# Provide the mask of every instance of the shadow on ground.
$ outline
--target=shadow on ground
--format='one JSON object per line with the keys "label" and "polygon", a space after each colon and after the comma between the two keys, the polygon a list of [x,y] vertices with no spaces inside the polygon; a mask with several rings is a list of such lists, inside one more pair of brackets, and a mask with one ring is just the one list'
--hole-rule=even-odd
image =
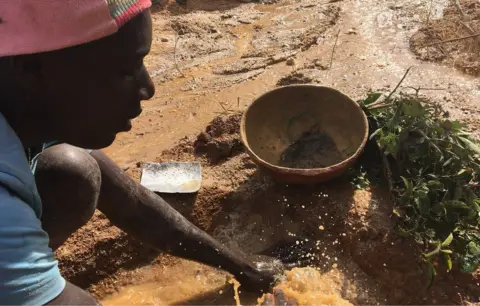
{"label": "shadow on ground", "polygon": [[170,14],[174,16],[187,14],[196,11],[226,11],[237,7],[243,4],[256,1],[223,0],[217,0],[213,1],[209,0],[188,0],[180,1],[187,3],[180,5],[174,0],[162,0],[157,4],[152,5],[152,13],[156,13],[164,10],[168,10]]}

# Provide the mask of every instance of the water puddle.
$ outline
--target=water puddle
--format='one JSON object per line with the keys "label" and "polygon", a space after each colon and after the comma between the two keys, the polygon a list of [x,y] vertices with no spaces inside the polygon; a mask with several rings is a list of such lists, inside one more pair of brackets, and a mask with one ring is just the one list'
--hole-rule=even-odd
{"label": "water puddle", "polygon": [[205,267],[195,263],[186,261],[172,267],[162,267],[154,266],[144,268],[146,275],[150,275],[150,280],[140,284],[123,287],[116,293],[107,297],[101,301],[103,305],[182,305],[192,304],[195,299],[204,299],[208,301],[206,294],[207,292],[211,302],[216,304],[220,303],[235,304],[230,284],[228,286],[226,274],[213,268]]}
{"label": "water puddle", "polygon": [[[197,275],[194,277],[177,274],[167,286],[164,281],[160,282],[150,282],[138,285],[124,287],[117,293],[102,300],[102,305],[188,305],[256,305],[268,299],[268,295],[259,297],[254,294],[242,292],[241,287],[234,289],[234,284],[228,282],[224,274],[213,271],[197,271]],[[296,268],[285,273],[279,284],[273,291],[281,290],[287,297],[297,300],[300,305],[332,305],[351,306],[352,304],[340,296],[337,291],[338,285],[336,278],[329,274],[323,274],[312,268]]]}

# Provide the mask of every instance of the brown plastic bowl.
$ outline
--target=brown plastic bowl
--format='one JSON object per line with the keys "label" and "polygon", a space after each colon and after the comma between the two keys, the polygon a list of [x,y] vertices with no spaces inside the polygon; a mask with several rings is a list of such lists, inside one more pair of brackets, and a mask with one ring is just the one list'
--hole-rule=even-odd
{"label": "brown plastic bowl", "polygon": [[[254,101],[243,115],[241,125],[241,137],[248,153],[255,163],[276,179],[285,183],[298,184],[310,184],[328,181],[343,174],[355,161],[363,151],[368,137],[368,122],[365,114],[358,104],[348,97],[335,89],[314,85],[293,85],[278,88],[266,93]],[[315,126],[320,126],[323,132],[331,137],[338,149],[342,154],[343,161],[324,168],[300,169],[279,166],[281,155],[290,145]]]}

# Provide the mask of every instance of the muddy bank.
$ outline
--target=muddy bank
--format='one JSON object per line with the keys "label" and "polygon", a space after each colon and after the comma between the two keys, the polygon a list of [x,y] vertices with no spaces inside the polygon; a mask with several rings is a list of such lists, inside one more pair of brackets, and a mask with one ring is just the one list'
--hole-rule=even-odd
{"label": "muddy bank", "polygon": [[457,39],[460,38],[470,36],[480,31],[480,3],[477,1],[467,0],[459,1],[462,12],[451,2],[445,10],[442,18],[435,20],[427,20],[418,31],[412,37],[410,41],[410,45],[413,52],[422,60],[433,61],[457,68],[466,73],[476,76],[480,76],[480,40],[479,36],[463,39]]}
{"label": "muddy bank", "polygon": [[[455,275],[439,275],[433,287],[427,290],[426,276],[418,263],[414,244],[400,238],[395,234],[388,194],[380,189],[354,190],[350,182],[340,179],[327,185],[306,187],[278,185],[260,171],[243,150],[232,151],[221,160],[212,160],[212,155],[217,156],[215,151],[196,151],[199,136],[183,138],[177,146],[160,154],[156,161],[198,161],[202,163],[204,182],[198,195],[164,195],[165,199],[191,221],[233,249],[237,249],[256,254],[282,240],[298,241],[306,246],[303,251],[311,266],[320,271],[323,279],[334,293],[355,304],[445,304],[458,303],[460,298],[472,301],[479,293],[475,278]],[[88,289],[100,299],[127,284],[155,283],[162,288],[179,281],[159,276],[175,270],[182,261],[158,253],[127,237],[109,223],[101,214],[97,213],[90,223],[71,238],[64,247],[57,252],[65,276],[76,284]],[[211,143],[219,143],[234,139],[239,140],[238,128],[240,116],[215,119],[200,135],[209,134]],[[211,268],[202,268],[200,275],[212,273],[222,279],[226,275]],[[128,169],[134,177],[139,174],[140,168]],[[212,288],[203,284],[200,288]],[[210,285],[220,286],[218,282]],[[199,266],[186,263],[191,267]]]}

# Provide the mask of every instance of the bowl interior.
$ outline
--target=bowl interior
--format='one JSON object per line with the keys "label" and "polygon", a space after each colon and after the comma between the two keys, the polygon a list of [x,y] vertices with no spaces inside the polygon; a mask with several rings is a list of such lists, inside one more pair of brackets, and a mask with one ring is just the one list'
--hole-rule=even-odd
{"label": "bowl interior", "polygon": [[262,96],[251,105],[244,115],[243,124],[244,141],[253,153],[264,161],[272,165],[288,168],[308,169],[317,168],[325,168],[340,163],[355,154],[365,138],[368,128],[365,115],[359,106],[348,97],[336,90],[330,88],[312,85],[296,85],[276,89]]}

